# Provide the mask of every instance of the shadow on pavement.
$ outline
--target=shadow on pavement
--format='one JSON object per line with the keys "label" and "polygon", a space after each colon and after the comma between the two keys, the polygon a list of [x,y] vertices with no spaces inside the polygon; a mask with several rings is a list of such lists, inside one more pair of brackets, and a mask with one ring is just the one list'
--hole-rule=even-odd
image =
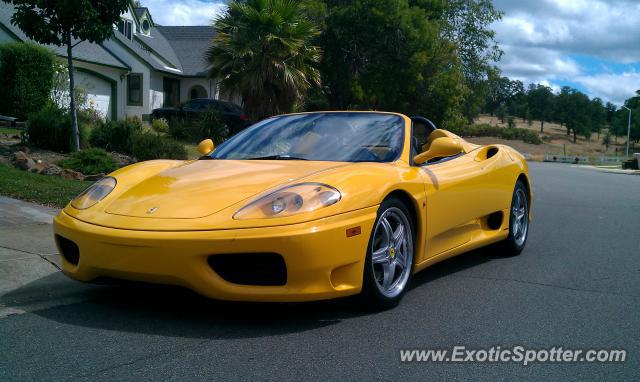
{"label": "shadow on pavement", "polygon": [[411,289],[420,288],[432,281],[448,276],[496,259],[504,259],[504,257],[497,255],[499,248],[495,245],[489,245],[489,246],[477,249],[451,258],[435,264],[414,275],[412,279],[407,293],[411,293]]}
{"label": "shadow on pavement", "polygon": [[[343,320],[366,315],[393,314],[392,312],[371,312],[360,308],[353,297],[329,301],[301,303],[262,303],[228,302],[211,300],[179,287],[129,283],[108,286],[79,283],[68,279],[59,272],[33,282],[0,297],[0,304],[9,307],[37,306],[31,313],[63,324],[107,330],[149,334],[174,337],[211,339],[246,338],[272,336],[306,331],[338,324]],[[474,251],[445,261],[416,274],[410,289],[428,287],[429,282],[491,260],[492,256],[487,249]],[[46,307],[37,308],[39,303],[47,303]]]}

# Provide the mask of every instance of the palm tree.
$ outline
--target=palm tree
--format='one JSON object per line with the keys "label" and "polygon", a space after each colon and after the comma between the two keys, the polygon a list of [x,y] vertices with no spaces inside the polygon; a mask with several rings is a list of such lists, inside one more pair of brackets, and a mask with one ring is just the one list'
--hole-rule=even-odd
{"label": "palm tree", "polygon": [[247,115],[254,121],[273,115],[291,111],[296,102],[300,101],[307,91],[320,83],[320,74],[317,66],[320,60],[320,49],[311,42],[319,35],[318,29],[304,14],[300,2],[292,0],[251,0],[241,1],[231,0],[226,11],[216,19],[213,26],[217,34],[206,54],[206,58],[210,65],[209,76],[213,78],[220,78],[223,88],[237,91],[241,94]]}

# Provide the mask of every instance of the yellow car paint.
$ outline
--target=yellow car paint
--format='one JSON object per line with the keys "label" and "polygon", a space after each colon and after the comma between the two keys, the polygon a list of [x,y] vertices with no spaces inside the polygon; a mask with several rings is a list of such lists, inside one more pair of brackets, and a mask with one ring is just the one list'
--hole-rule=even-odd
{"label": "yellow car paint", "polygon": [[[80,262],[75,266],[63,258],[63,273],[79,281],[89,281],[101,276],[184,286],[211,298],[256,301],[300,301],[324,299],[356,294],[361,290],[365,257],[378,206],[392,193],[406,200],[415,217],[415,242],[414,272],[446,258],[505,238],[508,233],[508,216],[514,185],[520,176],[529,184],[526,160],[516,151],[504,145],[476,146],[447,131],[437,130],[437,135],[459,139],[465,152],[452,160],[417,166],[411,158],[411,119],[401,114],[405,124],[404,146],[399,159],[393,163],[247,160],[152,161],[137,163],[109,174],[117,180],[117,186],[106,198],[89,208],[80,211],[69,204],[54,220],[54,233],[74,242],[79,246]],[[343,196],[339,202],[319,210],[278,218],[237,220],[232,218],[237,211],[259,196],[282,187],[303,182],[319,182],[338,189]],[[281,286],[255,286],[234,284],[221,279],[206,262],[209,255],[268,252],[280,254],[284,258],[287,269],[287,283]],[[506,218],[499,229],[488,229],[487,215],[501,210]]]}

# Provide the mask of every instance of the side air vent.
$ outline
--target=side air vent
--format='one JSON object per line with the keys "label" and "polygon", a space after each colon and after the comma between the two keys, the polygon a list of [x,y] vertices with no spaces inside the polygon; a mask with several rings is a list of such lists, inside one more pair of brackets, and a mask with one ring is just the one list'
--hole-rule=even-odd
{"label": "side air vent", "polygon": [[486,146],[477,151],[477,153],[475,159],[477,161],[483,161],[493,157],[494,156],[499,153],[499,147],[493,146]]}
{"label": "side air vent", "polygon": [[502,225],[503,217],[503,213],[502,211],[498,211],[493,213],[492,213],[487,216],[487,227],[492,230],[496,230],[500,228]]}

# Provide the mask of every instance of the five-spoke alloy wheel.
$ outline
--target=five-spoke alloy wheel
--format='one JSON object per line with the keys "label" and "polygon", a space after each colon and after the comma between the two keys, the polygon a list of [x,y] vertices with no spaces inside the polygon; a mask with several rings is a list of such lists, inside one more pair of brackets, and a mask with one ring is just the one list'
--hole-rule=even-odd
{"label": "five-spoke alloy wheel", "polygon": [[529,201],[528,192],[523,182],[518,180],[513,193],[509,216],[509,233],[506,239],[502,242],[502,246],[501,250],[503,255],[510,256],[518,255],[523,250],[526,243],[529,231]]}
{"label": "five-spoke alloy wheel", "polygon": [[365,265],[362,297],[369,306],[377,308],[389,308],[395,306],[401,299],[411,278],[414,254],[414,245],[415,229],[410,215],[405,205],[395,198],[389,198],[382,203],[371,235],[367,257]]}

